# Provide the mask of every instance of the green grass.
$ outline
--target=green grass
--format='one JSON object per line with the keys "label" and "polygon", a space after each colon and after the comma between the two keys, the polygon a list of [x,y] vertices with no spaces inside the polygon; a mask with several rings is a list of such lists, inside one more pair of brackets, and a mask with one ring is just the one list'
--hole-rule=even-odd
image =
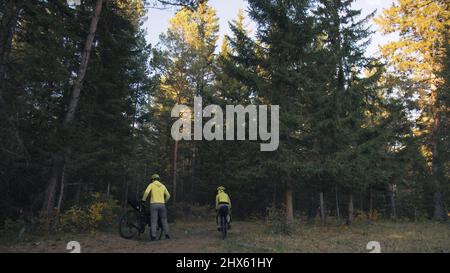
{"label": "green grass", "polygon": [[377,222],[372,224],[362,223],[357,223],[349,227],[344,225],[309,225],[299,223],[293,227],[289,235],[279,234],[273,234],[268,226],[262,225],[255,226],[252,230],[246,233],[232,234],[223,245],[223,251],[228,252],[331,252],[337,253],[344,252],[355,252],[366,253],[371,251],[366,249],[367,243],[371,241],[379,241],[381,248],[381,252],[439,252],[450,253],[450,225],[445,223],[423,222],[418,223],[410,222],[404,222],[400,223],[392,222]]}

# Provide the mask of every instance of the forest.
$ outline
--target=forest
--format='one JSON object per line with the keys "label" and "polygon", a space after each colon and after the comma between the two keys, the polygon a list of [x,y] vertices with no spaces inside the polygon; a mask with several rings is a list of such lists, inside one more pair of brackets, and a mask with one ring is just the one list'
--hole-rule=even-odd
{"label": "forest", "polygon": [[[247,0],[248,9],[240,11],[229,24],[232,32],[219,41],[219,17],[207,0],[82,0],[76,5],[65,0],[1,0],[0,7],[0,226],[4,231],[18,225],[30,230],[85,230],[106,225],[101,219],[115,219],[118,212],[124,209],[130,196],[140,197],[150,181],[151,174],[158,173],[172,196],[168,204],[169,221],[195,219],[201,211],[213,210],[216,188],[222,184],[233,201],[233,220],[268,219],[294,226],[300,218],[324,224],[335,220],[350,226],[358,219],[400,221],[447,221],[450,214],[449,112],[450,50],[450,2],[443,0],[398,0],[385,10],[365,16],[352,7],[354,0]],[[170,129],[176,120],[170,113],[176,104],[193,106],[195,97],[202,97],[203,105],[217,105],[225,109],[226,105],[279,105],[279,145],[275,151],[260,151],[261,142],[246,138],[239,140],[173,140]],[[177,10],[157,44],[148,43],[143,25],[149,9],[169,9]],[[366,51],[374,32],[374,25],[384,35],[396,34],[396,38],[379,48],[379,54],[367,55]],[[249,29],[249,21],[254,22],[256,29]]]}

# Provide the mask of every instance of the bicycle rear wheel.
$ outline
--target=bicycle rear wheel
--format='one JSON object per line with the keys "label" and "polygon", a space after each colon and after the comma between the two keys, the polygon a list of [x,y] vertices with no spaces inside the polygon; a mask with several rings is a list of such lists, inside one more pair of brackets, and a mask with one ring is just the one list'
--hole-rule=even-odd
{"label": "bicycle rear wheel", "polygon": [[119,223],[119,233],[122,238],[126,239],[130,239],[136,236],[136,235],[139,231],[139,215],[137,211],[133,210],[129,210],[121,216]]}
{"label": "bicycle rear wheel", "polygon": [[223,216],[222,214],[221,219],[221,225],[222,239],[225,239],[227,235],[227,221],[226,216]]}

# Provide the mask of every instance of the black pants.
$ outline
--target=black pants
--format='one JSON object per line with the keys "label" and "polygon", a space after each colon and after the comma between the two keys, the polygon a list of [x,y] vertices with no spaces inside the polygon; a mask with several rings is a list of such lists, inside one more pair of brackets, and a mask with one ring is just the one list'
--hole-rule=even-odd
{"label": "black pants", "polygon": [[231,220],[231,217],[229,211],[229,205],[227,204],[219,204],[218,210],[217,212],[216,221],[217,227],[221,228],[220,222],[220,218],[221,216],[225,216],[227,220],[227,224],[230,224]]}

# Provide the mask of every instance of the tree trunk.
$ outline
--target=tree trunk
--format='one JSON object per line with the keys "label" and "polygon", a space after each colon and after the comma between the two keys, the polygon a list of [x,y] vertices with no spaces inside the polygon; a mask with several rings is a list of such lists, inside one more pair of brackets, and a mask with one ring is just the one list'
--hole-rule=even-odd
{"label": "tree trunk", "polygon": [[392,219],[396,219],[397,217],[397,213],[395,197],[395,184],[389,184],[388,188],[389,192],[390,204],[391,210],[391,217]]}
{"label": "tree trunk", "polygon": [[[85,44],[84,50],[82,54],[81,61],[77,75],[66,115],[64,121],[63,126],[66,126],[73,121],[80,96],[80,94],[85,77],[91,50],[102,8],[103,0],[97,0],[93,16],[91,20],[89,32]],[[70,153],[67,147],[65,147],[58,153],[52,156],[58,160],[53,160],[53,165],[44,200],[43,211],[44,217],[50,216],[57,183],[62,174],[63,167],[68,154]]]}
{"label": "tree trunk", "polygon": [[336,217],[339,221],[340,217],[340,213],[339,200],[338,192],[337,188],[338,189],[336,185],[335,187],[335,194],[336,210]]}
{"label": "tree trunk", "polygon": [[446,212],[442,194],[441,184],[440,180],[441,166],[439,150],[440,140],[441,123],[440,102],[437,97],[437,91],[435,86],[432,86],[433,91],[432,95],[433,107],[433,123],[431,140],[432,152],[432,167],[433,191],[433,200],[434,206],[433,215],[433,219],[439,221],[445,221],[449,218]]}
{"label": "tree trunk", "polygon": [[92,16],[89,32],[85,43],[84,52],[83,50],[80,66],[77,75],[72,93],[71,99],[69,104],[68,111],[65,118],[65,123],[70,123],[74,118],[77,107],[79,102],[80,94],[83,84],[88,66],[92,46],[97,28],[98,23],[102,9],[103,0],[97,0],[96,3],[93,18]]}
{"label": "tree trunk", "polygon": [[348,198],[348,210],[347,225],[351,225],[353,223],[354,217],[354,209],[353,198],[353,194],[354,193],[350,192]]}
{"label": "tree trunk", "polygon": [[111,184],[109,181],[107,185],[107,189],[106,196],[109,197],[110,195],[110,188]]}
{"label": "tree trunk", "polygon": [[19,148],[28,160],[29,159],[29,155],[20,134],[16,124],[7,109],[8,107],[3,95],[5,86],[4,85],[6,78],[6,66],[11,48],[14,35],[19,18],[20,13],[22,10],[22,4],[15,0],[9,0],[7,2],[5,11],[3,11],[2,19],[0,23],[0,116],[4,117],[9,127],[13,134]]}
{"label": "tree trunk", "polygon": [[325,209],[324,198],[324,194],[322,190],[319,195],[320,199],[320,211],[321,223],[324,225],[326,222]]}
{"label": "tree trunk", "polygon": [[294,217],[293,212],[293,191],[290,182],[287,182],[286,185],[286,221],[288,224],[293,222]]}
{"label": "tree trunk", "polygon": [[371,187],[369,190],[369,219],[372,219],[373,217],[373,191]]}
{"label": "tree trunk", "polygon": [[434,208],[433,219],[439,221],[446,221],[448,217],[445,213],[443,200],[442,195],[440,190],[435,190],[433,194]]}
{"label": "tree trunk", "polygon": [[273,188],[272,203],[273,208],[276,208],[277,206],[277,183],[275,183],[277,182],[273,183]]}
{"label": "tree trunk", "polygon": [[195,202],[195,197],[194,199],[195,193],[195,186],[196,172],[195,174],[196,168],[196,146],[195,141],[192,141],[192,155],[191,178],[191,197],[190,195],[191,203],[194,204]]}
{"label": "tree trunk", "polygon": [[75,197],[75,205],[78,206],[79,206],[80,202],[81,193],[82,185],[81,181],[79,181],[79,185],[78,183],[77,187],[78,185]]}
{"label": "tree trunk", "polygon": [[61,181],[60,185],[60,189],[59,198],[57,206],[57,217],[60,214],[63,200],[64,193],[65,187],[65,180],[66,166],[64,166],[63,169]]}
{"label": "tree trunk", "polygon": [[177,170],[178,152],[178,141],[175,141],[174,148],[173,168],[173,190],[172,188],[173,194],[173,202],[175,203],[177,199]]}
{"label": "tree trunk", "polygon": [[363,212],[364,210],[364,199],[363,192],[362,189],[359,193],[360,202],[359,203],[360,211]]}
{"label": "tree trunk", "polygon": [[[183,180],[183,179],[178,181],[178,200],[184,200],[185,196],[186,189],[185,188],[185,184]],[[181,162],[180,171],[180,172],[185,173],[186,171],[186,164],[183,159]]]}
{"label": "tree trunk", "polygon": [[122,208],[126,208],[128,203],[128,198],[129,184],[127,178],[125,178],[124,184],[123,189],[124,187],[124,196],[122,206]]}
{"label": "tree trunk", "polygon": [[64,158],[61,154],[54,153],[52,156],[52,166],[50,179],[45,193],[45,197],[43,206],[42,210],[44,218],[45,217],[52,215],[52,213],[54,205],[54,197],[58,181],[61,176],[64,166]]}
{"label": "tree trunk", "polygon": [[308,221],[312,221],[315,219],[317,211],[316,205],[315,199],[316,201],[315,194],[310,192],[308,194],[308,201],[309,199],[308,206]]}
{"label": "tree trunk", "polygon": [[6,65],[7,57],[9,54],[11,47],[13,38],[17,24],[21,8],[17,0],[7,0],[6,8],[3,12],[2,19],[0,23],[0,87],[5,79]]}

